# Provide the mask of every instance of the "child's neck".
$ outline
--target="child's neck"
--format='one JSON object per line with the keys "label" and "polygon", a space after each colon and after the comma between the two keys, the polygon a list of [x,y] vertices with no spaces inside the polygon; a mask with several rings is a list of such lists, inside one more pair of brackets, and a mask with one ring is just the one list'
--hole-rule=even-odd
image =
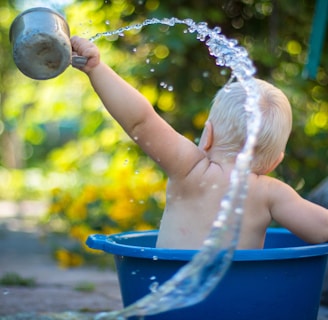
{"label": "child's neck", "polygon": [[236,159],[236,157],[231,156],[227,156],[226,153],[216,149],[212,148],[206,152],[206,155],[210,162],[216,163],[222,166],[228,166],[226,167],[234,166]]}

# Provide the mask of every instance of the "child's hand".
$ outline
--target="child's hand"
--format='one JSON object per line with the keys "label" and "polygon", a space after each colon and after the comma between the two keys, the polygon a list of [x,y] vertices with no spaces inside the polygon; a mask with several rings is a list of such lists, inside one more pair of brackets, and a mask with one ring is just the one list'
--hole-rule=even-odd
{"label": "child's hand", "polygon": [[87,73],[89,72],[98,65],[100,61],[100,56],[99,51],[96,45],[88,40],[80,37],[75,36],[71,38],[72,52],[73,55],[77,55],[85,57],[89,59],[84,67],[77,68]]}

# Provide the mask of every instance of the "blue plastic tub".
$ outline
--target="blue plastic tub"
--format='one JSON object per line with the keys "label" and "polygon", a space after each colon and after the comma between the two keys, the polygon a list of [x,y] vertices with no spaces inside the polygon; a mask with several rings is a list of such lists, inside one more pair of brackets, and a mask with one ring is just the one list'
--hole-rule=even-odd
{"label": "blue plastic tub", "polygon": [[[181,320],[187,319],[224,320],[316,320],[318,311],[325,268],[327,260],[328,244],[309,245],[285,229],[268,229],[264,249],[248,250],[235,250],[233,261],[227,273],[211,294],[203,301],[193,306],[146,317],[146,319]],[[191,250],[176,250],[155,248],[157,230],[146,232],[128,232],[109,236],[103,235],[93,235],[88,237],[87,244],[90,248],[98,249],[113,254],[115,259],[122,297],[124,306],[127,306],[149,293],[151,284],[155,281],[161,283],[168,279],[182,266],[188,262],[197,251]]]}

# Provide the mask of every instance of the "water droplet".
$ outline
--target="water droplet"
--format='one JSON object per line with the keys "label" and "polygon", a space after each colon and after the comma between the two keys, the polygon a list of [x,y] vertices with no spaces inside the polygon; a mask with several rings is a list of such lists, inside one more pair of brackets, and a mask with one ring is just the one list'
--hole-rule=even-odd
{"label": "water droplet", "polygon": [[218,221],[216,220],[213,224],[213,226],[217,228],[221,228],[223,226],[223,222],[222,221]]}
{"label": "water droplet", "polygon": [[226,199],[224,200],[222,200],[221,205],[223,209],[229,209],[230,207],[230,201]]}
{"label": "water droplet", "polygon": [[212,239],[207,239],[204,241],[204,245],[209,246],[213,244],[213,243]]}
{"label": "water droplet", "polygon": [[217,26],[213,28],[213,32],[218,34],[221,33],[221,28]]}
{"label": "water droplet", "polygon": [[105,23],[106,25],[110,25],[110,21],[108,20],[106,20]]}
{"label": "water droplet", "polygon": [[217,65],[220,66],[224,66],[225,64],[225,60],[221,57],[217,57],[216,62]]}
{"label": "water droplet", "polygon": [[224,87],[224,91],[228,93],[229,92],[231,91],[231,87],[229,85],[225,85]]}
{"label": "water droplet", "polygon": [[204,71],[202,75],[204,79],[205,78],[208,78],[209,76],[209,72],[208,71]]}
{"label": "water droplet", "polygon": [[218,218],[218,221],[226,221],[227,220],[227,216],[225,214],[221,214]]}
{"label": "water droplet", "polygon": [[205,187],[206,186],[206,182],[205,181],[201,181],[199,184],[200,187]]}
{"label": "water droplet", "polygon": [[154,261],[157,261],[158,260],[158,256],[154,255],[153,258]]}
{"label": "water droplet", "polygon": [[152,276],[151,275],[150,280],[156,280],[156,276]]}
{"label": "water droplet", "polygon": [[157,292],[159,284],[159,283],[155,281],[156,282],[151,283],[149,287],[149,290],[153,293]]}

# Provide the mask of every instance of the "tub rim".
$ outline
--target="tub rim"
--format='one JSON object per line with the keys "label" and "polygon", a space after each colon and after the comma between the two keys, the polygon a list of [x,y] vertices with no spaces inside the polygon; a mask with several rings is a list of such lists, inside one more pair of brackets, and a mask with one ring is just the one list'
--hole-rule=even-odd
{"label": "tub rim", "polygon": [[[103,250],[105,252],[118,256],[140,258],[156,260],[167,260],[190,261],[194,255],[199,251],[197,250],[192,250],[170,249],[141,246],[120,243],[121,241],[141,237],[157,237],[158,233],[158,230],[151,230],[147,231],[128,231],[110,235],[98,234],[94,234],[89,236],[86,242],[87,246],[93,249]],[[322,243],[318,244],[308,244],[304,245],[278,248],[250,249],[242,250],[235,250],[233,257],[233,261],[250,261],[273,260],[278,260],[302,258],[327,255],[328,253],[328,243]],[[282,228],[268,228],[267,233],[296,236],[286,229]]]}

